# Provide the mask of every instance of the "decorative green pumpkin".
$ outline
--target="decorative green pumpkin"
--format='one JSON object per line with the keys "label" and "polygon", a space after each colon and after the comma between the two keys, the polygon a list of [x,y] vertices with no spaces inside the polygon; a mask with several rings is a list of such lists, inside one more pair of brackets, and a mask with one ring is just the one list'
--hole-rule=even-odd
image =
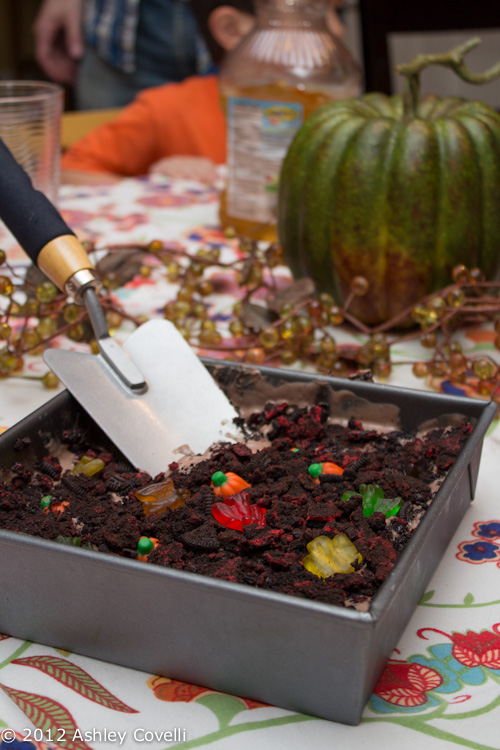
{"label": "decorative green pumpkin", "polygon": [[421,56],[397,70],[405,77],[406,90],[402,97],[372,93],[356,99],[328,103],[311,115],[297,134],[284,161],[280,181],[278,232],[284,255],[295,277],[311,276],[319,291],[331,292],[339,303],[350,293],[350,283],[357,274],[369,280],[369,293],[354,300],[350,311],[371,326],[393,318],[425,295],[451,282],[451,270],[458,264],[480,268],[489,280],[497,276],[500,266],[500,115],[483,103],[456,98],[419,98],[419,71],[431,62],[451,67],[468,82],[491,81],[500,71],[500,64],[483,74],[472,74],[463,64],[463,55],[480,42],[475,38],[444,55]]}

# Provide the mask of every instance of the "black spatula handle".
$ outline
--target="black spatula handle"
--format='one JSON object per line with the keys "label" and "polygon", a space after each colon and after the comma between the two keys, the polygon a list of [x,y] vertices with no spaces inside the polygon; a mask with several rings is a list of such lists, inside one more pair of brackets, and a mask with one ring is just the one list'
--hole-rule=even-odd
{"label": "black spatula handle", "polygon": [[[66,288],[67,282],[80,271],[90,269],[93,273],[93,266],[84,249],[55,207],[44,194],[34,188],[28,175],[15,159],[3,141],[0,138],[0,217],[28,255],[55,284],[62,289]],[[71,288],[70,293],[76,291]]]}
{"label": "black spatula handle", "polygon": [[59,213],[45,195],[34,188],[29,176],[14,158],[4,142],[0,140],[0,217],[30,258],[36,263],[40,250],[49,242],[55,238],[64,235],[73,234]]}

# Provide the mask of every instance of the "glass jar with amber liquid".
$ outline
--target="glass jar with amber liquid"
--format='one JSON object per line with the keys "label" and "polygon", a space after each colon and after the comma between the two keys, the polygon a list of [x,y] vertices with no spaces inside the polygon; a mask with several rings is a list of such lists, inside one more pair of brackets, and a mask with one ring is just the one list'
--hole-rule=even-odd
{"label": "glass jar with amber liquid", "polygon": [[284,157],[295,134],[311,112],[328,101],[360,96],[361,90],[361,71],[349,51],[333,32],[329,17],[332,0],[256,0],[257,19],[255,27],[225,59],[220,72],[220,90],[227,123],[227,184],[221,199],[220,219],[223,226],[231,226],[241,235],[272,241],[276,240],[276,213],[279,174]]}

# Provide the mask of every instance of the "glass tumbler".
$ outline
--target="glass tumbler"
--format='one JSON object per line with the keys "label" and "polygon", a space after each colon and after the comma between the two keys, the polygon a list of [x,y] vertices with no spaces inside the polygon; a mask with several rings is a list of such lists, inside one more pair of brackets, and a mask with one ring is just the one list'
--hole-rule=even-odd
{"label": "glass tumbler", "polygon": [[57,198],[60,180],[60,138],[61,118],[63,107],[63,89],[56,84],[37,81],[6,81],[0,81],[0,137],[29,175],[35,187],[46,195],[53,203],[57,203]]}

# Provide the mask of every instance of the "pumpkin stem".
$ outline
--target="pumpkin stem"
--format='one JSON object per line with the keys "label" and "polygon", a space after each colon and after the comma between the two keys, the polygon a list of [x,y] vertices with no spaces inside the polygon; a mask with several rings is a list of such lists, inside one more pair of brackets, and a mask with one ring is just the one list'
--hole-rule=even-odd
{"label": "pumpkin stem", "polygon": [[481,42],[478,37],[474,37],[446,53],[437,54],[419,55],[409,63],[396,66],[396,72],[405,77],[405,84],[402,98],[405,118],[413,118],[418,116],[420,84],[420,71],[431,65],[439,65],[450,68],[455,71],[460,78],[469,83],[481,84],[490,82],[500,75],[500,62],[482,73],[474,73],[466,67],[463,61],[464,56]]}

